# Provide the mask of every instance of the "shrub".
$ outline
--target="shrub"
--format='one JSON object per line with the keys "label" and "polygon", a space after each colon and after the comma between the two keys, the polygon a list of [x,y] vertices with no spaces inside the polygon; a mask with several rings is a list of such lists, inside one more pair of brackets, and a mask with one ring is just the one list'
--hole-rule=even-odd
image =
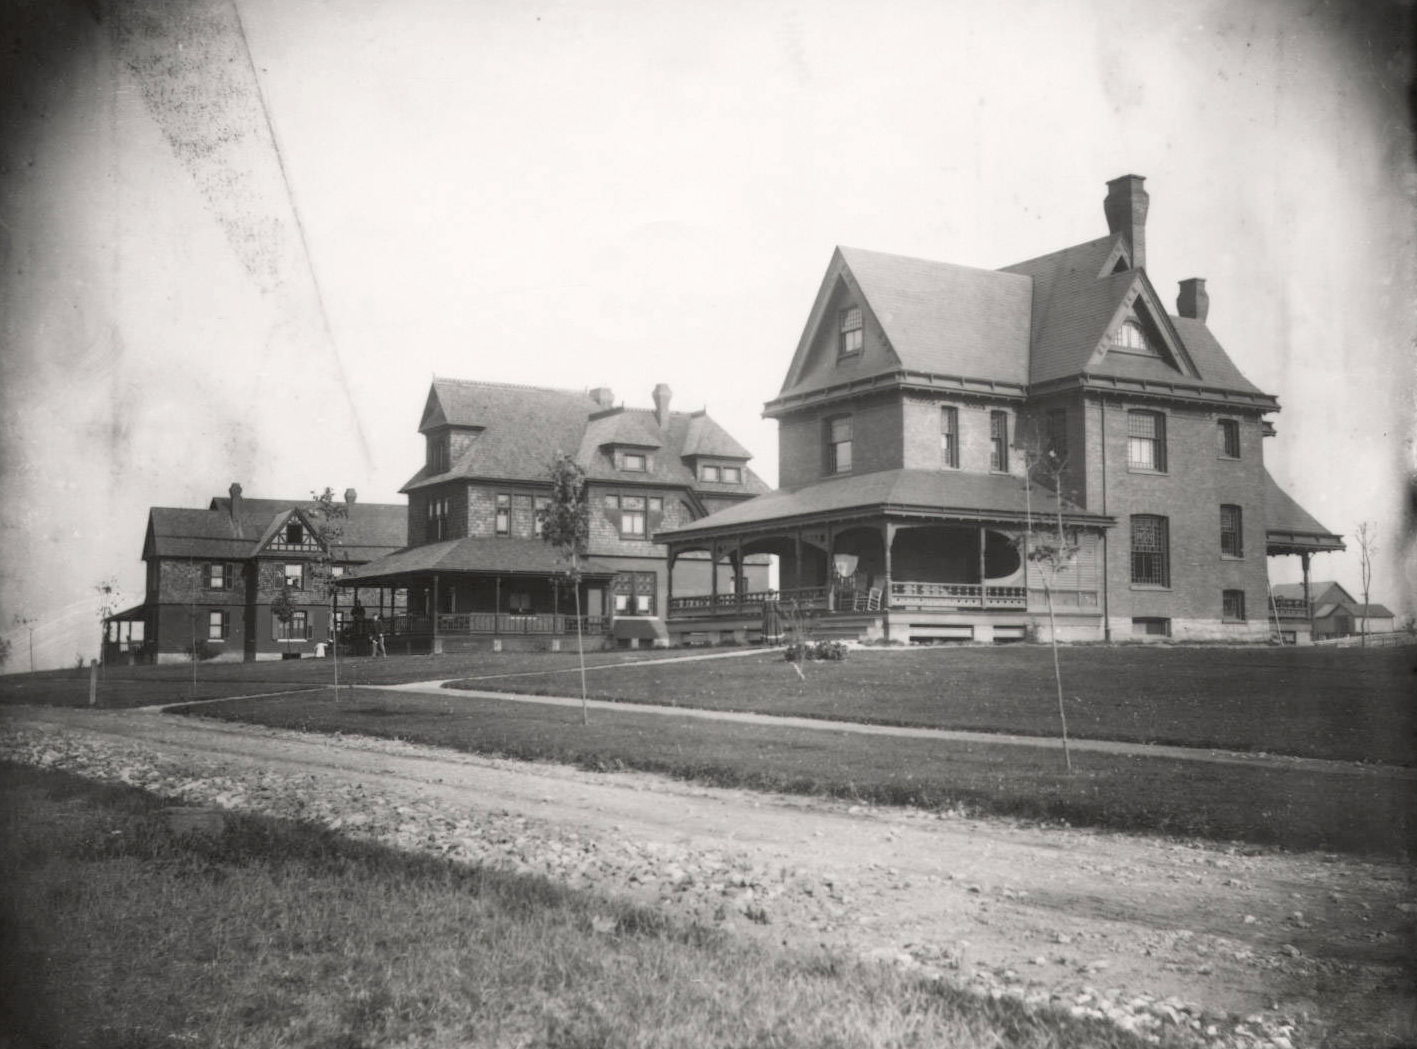
{"label": "shrub", "polygon": [[790,662],[800,662],[807,660],[841,661],[845,659],[847,648],[843,642],[834,640],[824,640],[816,642],[795,642],[787,646],[784,650],[786,660]]}

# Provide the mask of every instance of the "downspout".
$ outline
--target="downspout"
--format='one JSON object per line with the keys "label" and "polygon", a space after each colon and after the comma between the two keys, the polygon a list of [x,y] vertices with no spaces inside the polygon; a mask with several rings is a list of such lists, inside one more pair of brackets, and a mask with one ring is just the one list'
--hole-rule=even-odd
{"label": "downspout", "polygon": [[[1102,576],[1102,612],[1104,619],[1104,641],[1109,643],[1112,639],[1110,616],[1110,562],[1109,537],[1107,529],[1103,527],[1102,534],[1103,571]],[[1099,397],[1102,498],[1102,512],[1105,517],[1108,513],[1107,443],[1106,424],[1105,397]]]}
{"label": "downspout", "polygon": [[433,580],[431,616],[432,620],[432,654],[436,655],[441,654],[441,639],[439,635],[439,580],[438,573],[433,573]]}

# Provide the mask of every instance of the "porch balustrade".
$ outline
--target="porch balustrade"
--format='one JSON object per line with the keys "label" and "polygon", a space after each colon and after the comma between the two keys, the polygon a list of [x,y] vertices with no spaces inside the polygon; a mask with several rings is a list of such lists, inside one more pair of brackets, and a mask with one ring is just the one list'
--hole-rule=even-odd
{"label": "porch balustrade", "polygon": [[993,608],[1000,609],[1023,609],[1027,606],[1028,592],[1023,587],[989,586],[980,584],[892,581],[890,604],[891,609],[922,611]]}
{"label": "porch balustrade", "polygon": [[1310,616],[1309,604],[1301,598],[1272,598],[1274,614],[1281,619],[1309,620]]}
{"label": "porch balustrade", "polygon": [[[577,616],[564,614],[522,614],[481,612],[440,614],[437,621],[438,633],[442,635],[574,635],[577,628]],[[425,615],[403,615],[389,618],[389,635],[431,635],[433,631],[432,617]],[[580,616],[582,634],[590,635],[608,633],[610,624],[609,617],[597,615]]]}
{"label": "porch balustrade", "polygon": [[679,596],[669,599],[670,616],[677,619],[699,617],[708,618],[720,615],[760,615],[765,601],[775,598],[781,608],[795,603],[799,610],[826,611],[830,603],[831,588],[823,586],[775,591],[769,590],[710,595]]}
{"label": "porch balustrade", "polygon": [[[1055,610],[1078,609],[1097,609],[1099,605],[1099,596],[1096,590],[1081,590],[1057,589],[1052,592],[1052,603]],[[1029,607],[1035,610],[1045,610],[1048,606],[1048,593],[1042,588],[1029,588],[1028,595]]]}

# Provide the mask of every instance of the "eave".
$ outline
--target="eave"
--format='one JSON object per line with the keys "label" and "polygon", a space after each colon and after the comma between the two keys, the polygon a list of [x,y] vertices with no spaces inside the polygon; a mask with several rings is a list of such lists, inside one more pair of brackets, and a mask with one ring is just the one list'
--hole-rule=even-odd
{"label": "eave", "polygon": [[1135,379],[1084,373],[1030,386],[1027,391],[1030,398],[1067,390],[1080,389],[1086,392],[1116,394],[1131,397],[1185,403],[1221,404],[1230,407],[1243,407],[1262,412],[1276,412],[1280,410],[1278,399],[1272,395],[1231,390],[1226,388],[1181,382],[1168,382],[1151,379]]}
{"label": "eave", "polygon": [[801,409],[830,404],[869,392],[892,390],[945,391],[1012,402],[1024,401],[1029,389],[1023,384],[971,377],[920,372],[903,368],[795,394],[781,396],[765,403],[763,413],[765,418],[776,418]]}
{"label": "eave", "polygon": [[1266,530],[1266,554],[1271,556],[1320,552],[1339,552],[1347,549],[1340,536],[1332,534],[1291,532],[1292,531]]}

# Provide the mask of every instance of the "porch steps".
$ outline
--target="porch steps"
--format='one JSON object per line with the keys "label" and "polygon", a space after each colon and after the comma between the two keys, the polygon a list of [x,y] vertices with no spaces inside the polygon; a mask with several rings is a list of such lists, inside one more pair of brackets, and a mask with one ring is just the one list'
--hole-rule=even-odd
{"label": "porch steps", "polygon": [[881,614],[839,615],[825,616],[813,621],[810,630],[811,640],[859,640],[878,639],[884,637],[884,618]]}

